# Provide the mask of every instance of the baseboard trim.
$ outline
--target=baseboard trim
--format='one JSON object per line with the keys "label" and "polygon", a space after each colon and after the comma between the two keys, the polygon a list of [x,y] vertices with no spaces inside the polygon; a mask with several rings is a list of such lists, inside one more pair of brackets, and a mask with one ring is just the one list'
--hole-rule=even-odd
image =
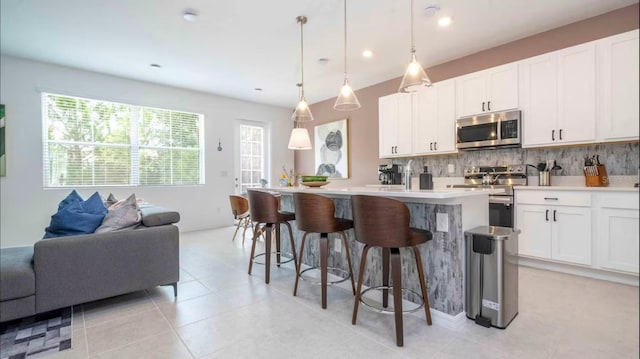
{"label": "baseboard trim", "polygon": [[575,275],[614,282],[638,287],[640,284],[640,277],[636,275],[620,273],[594,269],[548,261],[525,257],[519,257],[518,263],[523,266]]}

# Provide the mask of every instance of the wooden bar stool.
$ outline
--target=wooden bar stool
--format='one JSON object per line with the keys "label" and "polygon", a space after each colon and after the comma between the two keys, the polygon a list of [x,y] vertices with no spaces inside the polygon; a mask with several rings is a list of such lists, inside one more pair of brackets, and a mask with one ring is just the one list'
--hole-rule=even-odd
{"label": "wooden bar stool", "polygon": [[[285,262],[281,262],[280,237],[280,225],[283,224],[288,227],[290,243],[292,250],[294,264],[297,267],[295,244],[291,227],[288,221],[295,220],[295,213],[283,212],[279,211],[280,201],[279,197],[264,191],[248,189],[250,215],[255,224],[253,235],[253,241],[248,272],[250,276],[252,272],[252,266],[256,257],[264,255],[265,259],[265,283],[269,284],[270,278],[271,250],[272,233],[275,228],[276,260],[278,266]],[[262,224],[264,224],[262,231],[266,233],[265,246],[265,252],[257,255],[254,253]]]}
{"label": "wooden bar stool", "polygon": [[[296,296],[299,280],[305,271],[319,267],[312,267],[301,271],[302,257],[304,253],[304,246],[308,234],[313,233],[320,233],[320,265],[322,296],[322,308],[326,310],[327,304],[327,285],[339,283],[349,278],[351,278],[352,290],[355,295],[355,287],[351,262],[348,242],[344,231],[353,228],[353,221],[334,217],[335,209],[335,205],[332,199],[321,195],[305,193],[294,193],[294,203],[296,214],[296,225],[298,229],[305,232],[301,241],[300,256],[298,261],[297,272],[293,295]],[[329,254],[328,237],[328,233],[336,233],[340,234],[345,250],[348,266],[348,272],[335,268],[328,268],[328,258]],[[340,280],[335,281],[328,283],[328,273],[329,269],[340,272],[341,271],[347,275]]]}
{"label": "wooden bar stool", "polygon": [[241,226],[243,227],[243,234],[242,244],[244,245],[245,236],[247,228],[252,227],[252,222],[249,210],[249,203],[247,198],[239,195],[230,195],[229,198],[232,211],[234,219],[238,221],[237,224],[236,229],[232,238],[233,242]]}
{"label": "wooden bar stool", "polygon": [[[417,245],[425,243],[432,239],[431,231],[409,228],[410,214],[406,205],[402,202],[388,198],[373,196],[353,195],[352,200],[352,206],[356,239],[365,244],[362,254],[352,320],[352,325],[356,324],[358,308],[363,293],[362,288],[367,253],[371,247],[382,247],[382,258],[383,286],[368,288],[371,289],[382,289],[382,307],[386,308],[388,304],[388,291],[392,289],[393,299],[393,309],[395,317],[396,336],[397,346],[403,346],[403,333],[402,284],[400,248],[411,247],[414,251],[421,290],[421,295],[428,325],[432,324],[426,283],[420,253]],[[389,287],[389,263],[391,271],[393,286]]]}

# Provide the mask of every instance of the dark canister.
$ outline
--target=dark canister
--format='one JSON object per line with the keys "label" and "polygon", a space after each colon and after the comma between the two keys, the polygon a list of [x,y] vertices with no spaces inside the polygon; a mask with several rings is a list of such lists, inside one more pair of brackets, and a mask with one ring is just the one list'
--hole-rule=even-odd
{"label": "dark canister", "polygon": [[419,188],[422,189],[433,189],[433,184],[432,175],[428,170],[428,166],[424,166],[424,172],[419,175]]}

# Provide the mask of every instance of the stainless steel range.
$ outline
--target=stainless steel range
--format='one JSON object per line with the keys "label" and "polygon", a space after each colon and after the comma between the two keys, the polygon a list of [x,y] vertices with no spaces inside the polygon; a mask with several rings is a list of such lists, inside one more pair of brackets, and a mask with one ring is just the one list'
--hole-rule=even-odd
{"label": "stainless steel range", "polygon": [[514,220],[514,205],[513,186],[520,185],[527,185],[527,166],[523,164],[515,165],[487,166],[473,166],[464,168],[464,184],[460,185],[452,185],[453,188],[483,188],[502,189],[503,193],[497,193],[489,195],[489,225],[493,226],[508,227],[513,228]]}

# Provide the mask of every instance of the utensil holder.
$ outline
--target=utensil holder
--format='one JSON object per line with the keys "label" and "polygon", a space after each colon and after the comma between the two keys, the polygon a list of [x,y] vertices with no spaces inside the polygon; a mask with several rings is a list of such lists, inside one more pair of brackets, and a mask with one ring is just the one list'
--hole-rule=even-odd
{"label": "utensil holder", "polygon": [[605,165],[600,164],[592,167],[597,167],[597,175],[587,175],[586,170],[583,170],[585,177],[585,185],[588,187],[606,187],[609,185],[609,181]]}
{"label": "utensil holder", "polygon": [[539,174],[539,181],[538,185],[541,186],[551,186],[551,182],[550,177],[551,179],[551,175],[550,171],[540,171]]}

